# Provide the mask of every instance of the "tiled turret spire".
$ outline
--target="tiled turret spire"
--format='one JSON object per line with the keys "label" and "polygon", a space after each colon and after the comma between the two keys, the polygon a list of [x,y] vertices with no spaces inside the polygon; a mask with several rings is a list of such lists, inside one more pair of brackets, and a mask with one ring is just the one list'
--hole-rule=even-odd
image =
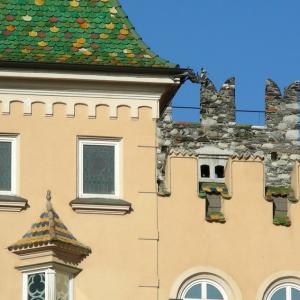
{"label": "tiled turret spire", "polygon": [[52,206],[51,199],[51,192],[47,191],[47,199],[46,210],[40,215],[40,219],[32,225],[30,229],[20,240],[8,247],[9,250],[17,254],[31,252],[45,248],[55,250],[62,250],[66,253],[69,253],[73,256],[77,256],[79,260],[81,260],[91,253],[91,249],[78,241],[62,222]]}

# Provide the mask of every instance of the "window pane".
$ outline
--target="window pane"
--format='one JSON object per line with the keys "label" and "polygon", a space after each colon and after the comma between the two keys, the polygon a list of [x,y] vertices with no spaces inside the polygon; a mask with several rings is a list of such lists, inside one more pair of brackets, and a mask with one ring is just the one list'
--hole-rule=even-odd
{"label": "window pane", "polygon": [[115,165],[114,158],[115,150],[114,146],[98,145],[83,145],[83,192],[90,194],[115,194],[115,170],[114,172]]}
{"label": "window pane", "polygon": [[10,191],[11,189],[11,142],[0,142],[0,190],[3,191]]}
{"label": "window pane", "polygon": [[192,286],[188,291],[185,296],[185,298],[200,299],[201,299],[202,295],[201,297],[201,284],[197,284],[197,285]]}
{"label": "window pane", "polygon": [[45,273],[36,273],[38,274],[34,274],[28,275],[28,300],[45,300]]}
{"label": "window pane", "polygon": [[217,288],[210,284],[207,284],[207,299],[222,300],[223,300],[223,297],[220,292]]}
{"label": "window pane", "polygon": [[286,300],[286,288],[282,288],[280,289],[274,293],[274,294],[271,299],[272,300]]}
{"label": "window pane", "polygon": [[292,299],[290,300],[300,300],[300,291],[294,288],[292,288]]}
{"label": "window pane", "polygon": [[68,300],[69,298],[69,275],[65,273],[57,272],[56,275],[56,300]]}

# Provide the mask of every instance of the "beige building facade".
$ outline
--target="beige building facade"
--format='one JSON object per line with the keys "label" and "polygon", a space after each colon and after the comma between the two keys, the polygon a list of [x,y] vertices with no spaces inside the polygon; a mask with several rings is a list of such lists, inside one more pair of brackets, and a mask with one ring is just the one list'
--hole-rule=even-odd
{"label": "beige building facade", "polygon": [[[263,156],[237,155],[208,148],[202,149],[195,153],[181,150],[168,152],[164,169],[164,194],[158,186],[158,160],[159,146],[157,122],[180,87],[188,77],[189,72],[160,58],[149,50],[139,38],[117,1],[113,0],[89,1],[63,1],[62,9],[57,2],[36,1],[25,11],[14,2],[1,12],[7,22],[19,22],[6,25],[6,49],[1,48],[0,65],[0,258],[1,264],[0,299],[19,300],[92,300],[100,299],[187,300],[300,300],[300,263],[297,258],[300,245],[300,205],[286,201],[292,226],[274,226],[273,221],[274,203],[266,201],[264,160]],[[300,197],[300,165],[295,160],[290,184],[296,200]],[[220,179],[208,180],[207,165],[212,163],[218,172],[224,172]],[[19,34],[19,47],[13,48],[14,34]],[[36,42],[28,44],[27,37],[40,39]],[[46,29],[51,32],[51,37],[44,35]],[[28,29],[28,22],[37,22]],[[53,13],[42,20],[49,10]]]}

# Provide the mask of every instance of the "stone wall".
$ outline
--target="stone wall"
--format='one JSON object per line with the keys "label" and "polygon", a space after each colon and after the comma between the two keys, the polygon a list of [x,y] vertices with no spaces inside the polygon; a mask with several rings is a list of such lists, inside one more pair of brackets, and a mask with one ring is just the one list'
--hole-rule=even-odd
{"label": "stone wall", "polygon": [[265,163],[265,172],[266,186],[283,187],[289,187],[291,183],[291,174],[295,161],[300,159],[299,120],[299,106],[300,82],[296,81],[287,87],[282,94],[276,83],[271,80],[266,80],[265,97],[266,106],[265,126],[240,125],[235,123],[235,81],[233,77],[224,83],[218,92],[213,83],[208,79],[201,83],[201,97],[200,104],[201,122],[197,123],[179,122],[172,122],[172,111],[170,107],[165,111],[164,116],[159,120],[157,129],[158,133],[158,180],[160,192],[164,190],[164,166],[167,155],[172,150],[191,151],[197,153],[197,149],[206,146],[214,146],[220,149],[227,150],[233,154],[263,156]]}

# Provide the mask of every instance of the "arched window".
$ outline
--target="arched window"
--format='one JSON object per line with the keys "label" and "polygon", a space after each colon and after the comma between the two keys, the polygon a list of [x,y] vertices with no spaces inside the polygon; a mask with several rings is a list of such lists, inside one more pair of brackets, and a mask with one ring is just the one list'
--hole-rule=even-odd
{"label": "arched window", "polygon": [[217,283],[213,281],[204,279],[200,279],[202,280],[197,280],[190,283],[183,291],[181,297],[181,299],[188,300],[228,300],[228,298],[223,288]]}
{"label": "arched window", "polygon": [[201,165],[201,177],[204,178],[209,178],[210,176],[210,169],[209,165]]}
{"label": "arched window", "polygon": [[290,283],[286,283],[279,285],[272,289],[269,293],[266,299],[269,300],[300,300],[300,286],[296,284]]}
{"label": "arched window", "polygon": [[220,165],[219,165],[215,167],[215,177],[218,178],[224,178],[225,174],[224,173],[224,166]]}

